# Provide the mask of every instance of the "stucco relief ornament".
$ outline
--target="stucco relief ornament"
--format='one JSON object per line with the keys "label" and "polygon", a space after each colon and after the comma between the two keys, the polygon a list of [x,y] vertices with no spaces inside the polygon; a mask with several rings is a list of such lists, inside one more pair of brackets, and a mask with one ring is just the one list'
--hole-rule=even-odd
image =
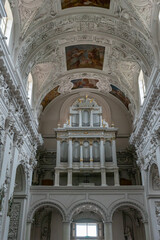
{"label": "stucco relief ornament", "polygon": [[160,178],[158,174],[156,174],[153,178],[153,189],[155,190],[159,190],[160,188]]}
{"label": "stucco relief ornament", "polygon": [[69,82],[64,82],[66,83],[62,82],[59,87],[58,90],[59,93],[64,94],[71,92],[72,86],[73,88],[73,83]]}
{"label": "stucco relief ornament", "polygon": [[112,89],[110,85],[110,82],[105,80],[99,80],[99,82],[95,85],[97,86],[99,91],[104,92],[108,92],[112,91]]}
{"label": "stucco relief ornament", "polygon": [[155,209],[157,221],[157,224],[160,225],[160,202],[156,202],[155,205]]}

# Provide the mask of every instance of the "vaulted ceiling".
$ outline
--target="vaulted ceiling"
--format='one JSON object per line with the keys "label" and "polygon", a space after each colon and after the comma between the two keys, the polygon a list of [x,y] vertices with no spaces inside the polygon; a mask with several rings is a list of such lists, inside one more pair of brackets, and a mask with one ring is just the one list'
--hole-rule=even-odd
{"label": "vaulted ceiling", "polygon": [[111,84],[119,88],[130,101],[133,109],[137,108],[138,103],[137,80],[140,69],[142,69],[147,80],[155,63],[155,49],[153,46],[153,21],[157,15],[156,5],[158,1],[154,0],[86,0],[80,1],[70,0],[9,0],[11,5],[15,21],[15,40],[14,51],[16,66],[25,82],[30,71],[34,81],[34,95],[33,104],[36,109],[48,93],[59,85],[59,93],[65,94],[73,89],[73,80],[83,79],[98,80],[98,85],[96,85],[98,91],[103,93],[111,91]]}

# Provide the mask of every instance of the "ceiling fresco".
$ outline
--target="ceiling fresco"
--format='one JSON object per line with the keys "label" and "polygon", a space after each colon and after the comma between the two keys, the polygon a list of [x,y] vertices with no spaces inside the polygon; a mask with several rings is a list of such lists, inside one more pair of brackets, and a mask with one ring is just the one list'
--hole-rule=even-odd
{"label": "ceiling fresco", "polygon": [[[68,84],[67,82],[67,86],[71,86],[68,88],[71,88],[73,90],[83,88],[89,89],[87,88],[94,89],[99,89],[98,85],[99,81],[100,80],[95,79],[91,79],[85,78],[83,79],[79,79],[71,80]],[[121,101],[129,111],[129,107],[130,101],[120,89],[115,86],[111,84],[110,86],[112,90],[108,92],[111,94]],[[60,86],[57,86],[46,95],[42,101],[41,104],[44,110],[49,103],[61,94],[59,90]],[[65,94],[71,92],[70,91],[70,89],[68,89],[68,92],[66,90]]]}
{"label": "ceiling fresco", "polygon": [[95,85],[98,83],[98,80],[94,79],[83,78],[85,79],[81,79],[71,80],[71,81],[73,84],[72,90],[79,88],[90,88],[97,89],[99,88]]}
{"label": "ceiling fresco", "polygon": [[129,107],[130,101],[120,89],[115,86],[111,84],[112,89],[113,90],[109,93],[115,96],[117,98],[125,105],[128,110],[129,110]]}
{"label": "ceiling fresco", "polygon": [[61,94],[58,92],[58,90],[59,86],[56,87],[47,94],[42,101],[41,104],[43,108],[43,111],[49,103],[58,96]]}
{"label": "ceiling fresco", "polygon": [[70,70],[80,68],[93,68],[97,69],[102,70],[103,68],[104,57],[105,47],[94,45],[85,44],[83,45],[77,45],[66,47],[66,54],[67,66],[67,70]]}
{"label": "ceiling fresco", "polygon": [[74,7],[85,6],[89,6],[100,7],[109,9],[110,5],[110,0],[78,0],[80,1],[74,0],[61,0],[62,5],[62,9],[70,8]]}

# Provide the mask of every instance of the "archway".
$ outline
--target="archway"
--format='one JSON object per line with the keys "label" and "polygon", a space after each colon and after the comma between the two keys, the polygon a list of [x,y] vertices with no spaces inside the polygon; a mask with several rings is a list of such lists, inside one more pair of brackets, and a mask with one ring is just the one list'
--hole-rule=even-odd
{"label": "archway", "polygon": [[8,214],[7,214],[10,218],[9,232],[8,236],[8,240],[13,240],[13,239],[17,240],[18,239],[22,239],[22,238],[24,231],[24,226],[23,221],[25,216],[26,202],[27,201],[26,194],[26,182],[24,169],[22,165],[19,165],[17,168],[16,172],[15,185],[14,189],[13,196],[10,200],[8,210]]}
{"label": "archway", "polygon": [[47,206],[48,205],[38,208],[34,214],[33,219],[31,230],[31,235],[30,239],[33,240],[45,240],[52,239],[61,240],[63,235],[63,218],[59,210],[56,208],[49,205]]}
{"label": "archway", "polygon": [[143,220],[142,214],[135,208],[131,206],[124,205],[116,209],[113,214],[112,219],[112,224],[113,240],[134,240],[132,239],[141,240],[146,240],[145,234],[145,230]]}

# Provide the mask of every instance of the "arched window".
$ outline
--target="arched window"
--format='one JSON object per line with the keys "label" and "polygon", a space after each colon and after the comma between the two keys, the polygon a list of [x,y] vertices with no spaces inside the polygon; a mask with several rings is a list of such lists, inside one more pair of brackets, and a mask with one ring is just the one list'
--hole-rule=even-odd
{"label": "arched window", "polygon": [[80,143],[77,141],[75,141],[73,145],[73,161],[75,162],[79,162],[80,160]]}
{"label": "arched window", "polygon": [[71,122],[72,126],[73,127],[78,127],[79,125],[79,115],[77,114],[73,114],[71,120],[72,118],[72,124]]}
{"label": "arched window", "polygon": [[88,141],[85,141],[83,144],[83,158],[84,162],[90,161],[90,146]]}
{"label": "arched window", "polygon": [[67,162],[68,160],[68,145],[66,141],[63,141],[61,144],[61,162]]}
{"label": "arched window", "polygon": [[82,113],[82,126],[90,126],[90,115],[89,111],[85,110],[83,110]]}
{"label": "arched window", "polygon": [[99,143],[96,141],[94,141],[93,144],[93,161],[96,162],[100,160],[100,154]]}
{"label": "arched window", "polygon": [[112,162],[112,153],[111,142],[110,141],[106,141],[105,144],[105,161],[108,162]]}
{"label": "arched window", "polygon": [[93,114],[93,126],[95,127],[99,127],[100,125],[100,115],[98,114]]}
{"label": "arched window", "polygon": [[8,46],[9,42],[12,27],[13,21],[13,17],[10,5],[8,1],[9,0],[6,0],[5,3],[4,7],[6,12],[6,17],[3,17],[1,20],[1,25],[0,25],[2,33],[3,33],[6,38],[6,42]]}
{"label": "arched window", "polygon": [[33,83],[33,79],[31,74],[30,72],[28,76],[27,87],[27,95],[30,106],[32,102],[32,93]]}
{"label": "arched window", "polygon": [[140,100],[140,104],[143,105],[144,99],[146,92],[145,84],[144,77],[142,69],[139,74],[138,81],[139,88]]}

